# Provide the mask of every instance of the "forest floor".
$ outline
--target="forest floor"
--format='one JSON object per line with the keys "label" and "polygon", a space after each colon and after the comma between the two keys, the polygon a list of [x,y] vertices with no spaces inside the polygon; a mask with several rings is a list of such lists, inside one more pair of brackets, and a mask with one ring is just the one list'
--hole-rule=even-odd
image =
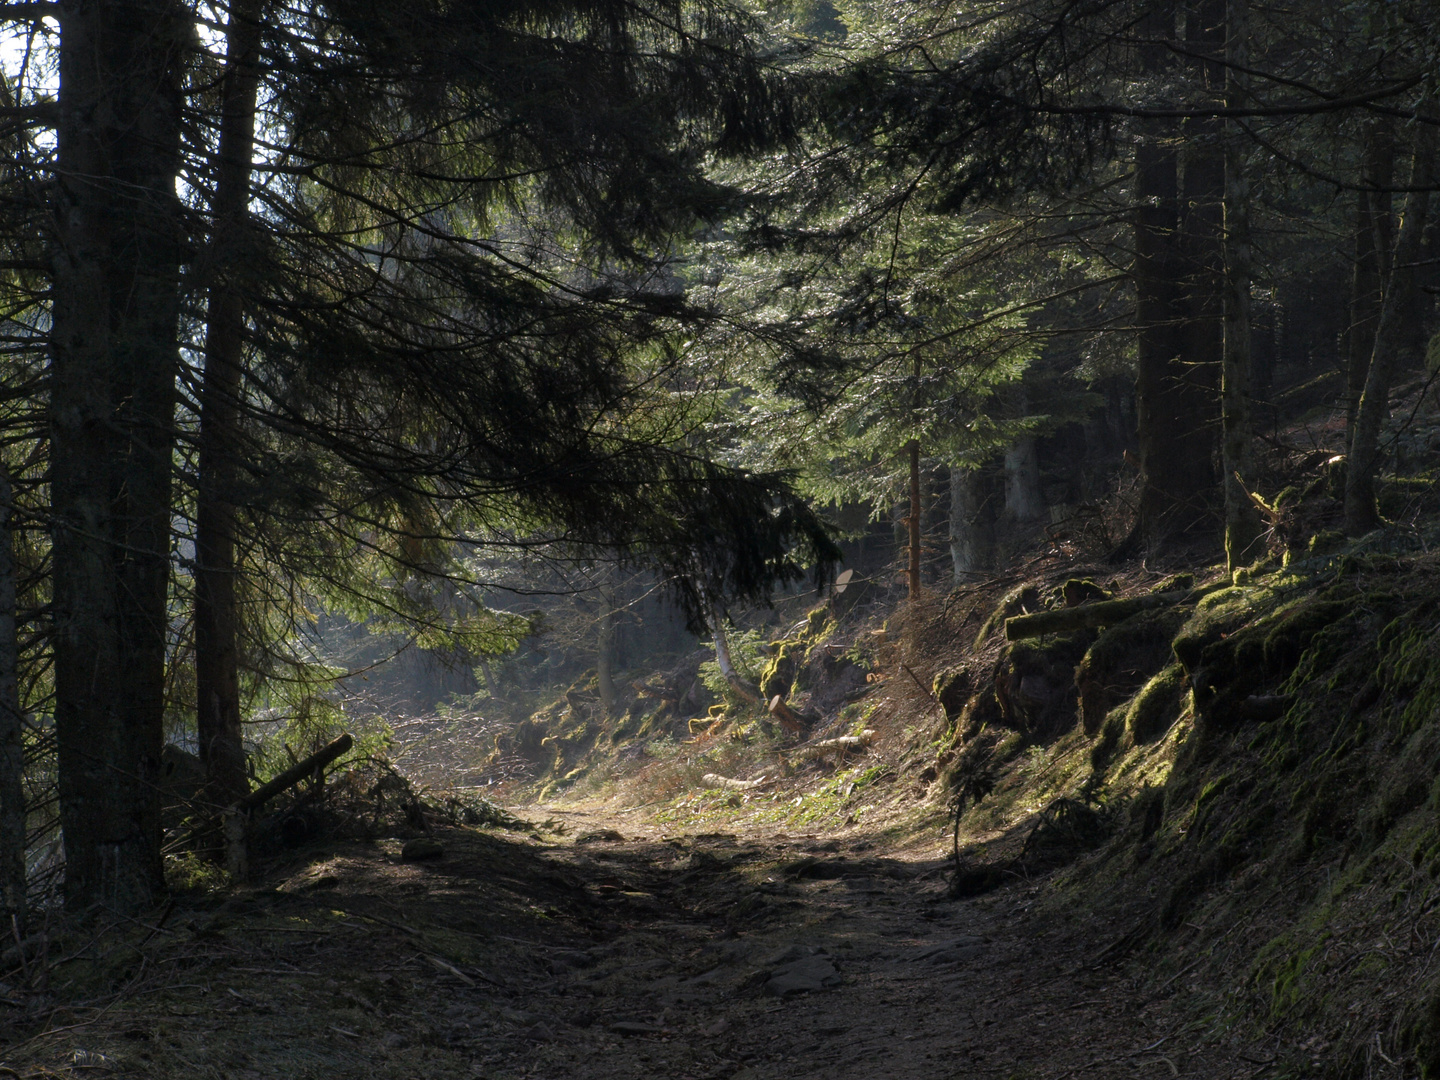
{"label": "forest floor", "polygon": [[[531,817],[549,814],[542,835],[440,827],[431,834],[444,853],[422,860],[403,859],[400,840],[331,844],[293,853],[256,885],[203,900],[181,900],[163,913],[44,959],[50,992],[8,997],[0,1077],[64,1076],[251,1078],[696,1078],[853,1077],[925,1078],[1256,1077],[1268,1074],[1277,1050],[1239,1040],[1204,1019],[1210,995],[1179,976],[1162,985],[1123,950],[1117,926],[1056,916],[1031,905],[1042,883],[1019,880],[976,900],[947,900],[948,858],[932,821],[811,836],[749,825],[741,831],[691,834],[612,804],[571,802],[525,809]],[[113,988],[85,1000],[85,981]]]}

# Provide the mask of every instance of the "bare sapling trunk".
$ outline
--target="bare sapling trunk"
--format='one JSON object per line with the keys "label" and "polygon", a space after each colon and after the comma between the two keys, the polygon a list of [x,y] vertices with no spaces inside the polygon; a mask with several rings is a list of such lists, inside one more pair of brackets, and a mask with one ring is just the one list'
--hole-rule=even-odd
{"label": "bare sapling trunk", "polygon": [[608,589],[600,589],[601,608],[597,628],[597,681],[599,694],[606,717],[613,716],[616,710],[618,697],[614,680],[615,652],[617,620],[614,594]]}
{"label": "bare sapling trunk", "polygon": [[735,693],[743,700],[750,704],[763,707],[765,704],[761,690],[741,674],[735,667],[724,625],[724,618],[717,609],[712,611],[710,619],[712,638],[716,652],[716,659],[722,675]]}
{"label": "bare sapling trunk", "polygon": [[1435,173],[1436,131],[1432,124],[1416,123],[1414,153],[1410,181],[1391,262],[1390,279],[1375,336],[1373,353],[1356,417],[1355,430],[1346,470],[1345,507],[1345,530],[1351,536],[1360,536],[1381,525],[1375,494],[1375,474],[1378,466],[1380,429],[1389,407],[1389,394],[1413,324],[1418,315],[1418,274]]}
{"label": "bare sapling trunk", "polygon": [[[1263,528],[1258,513],[1245,487],[1252,473],[1251,374],[1251,315],[1250,288],[1252,273],[1249,190],[1240,125],[1232,120],[1228,125],[1224,154],[1224,322],[1222,368],[1222,455],[1224,476],[1225,546],[1229,571],[1253,561],[1258,555]],[[1247,64],[1248,0],[1227,0],[1226,108],[1242,109],[1246,96],[1242,71]]]}
{"label": "bare sapling trunk", "polygon": [[18,694],[17,580],[12,538],[14,509],[13,490],[7,470],[0,464],[0,932],[23,934],[27,917],[25,844],[26,836],[26,810],[23,780],[24,756],[24,722]]}
{"label": "bare sapling trunk", "polygon": [[239,696],[239,616],[237,590],[235,490],[238,478],[239,406],[243,364],[244,306],[236,278],[249,236],[248,212],[258,80],[259,4],[253,1],[233,4],[227,29],[226,69],[223,77],[221,129],[217,152],[210,269],[216,278],[210,289],[201,409],[197,503],[195,628],[198,742],[211,801],[226,806],[248,793]]}

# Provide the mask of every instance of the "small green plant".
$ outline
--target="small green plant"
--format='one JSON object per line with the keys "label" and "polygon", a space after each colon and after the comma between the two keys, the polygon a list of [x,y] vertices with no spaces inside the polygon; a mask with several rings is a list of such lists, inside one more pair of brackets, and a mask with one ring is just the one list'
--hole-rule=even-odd
{"label": "small green plant", "polygon": [[164,872],[167,889],[173,894],[196,894],[207,895],[227,891],[231,884],[230,876],[225,869],[193,852],[184,852],[165,857]]}
{"label": "small green plant", "polygon": [[[738,673],[747,680],[758,685],[760,673],[764,671],[766,655],[769,647],[763,634],[757,630],[736,631],[732,628],[727,632],[732,661]],[[700,678],[705,687],[725,701],[729,712],[741,711],[748,705],[741,700],[722,673],[717,660],[708,660],[701,663],[699,671]]]}

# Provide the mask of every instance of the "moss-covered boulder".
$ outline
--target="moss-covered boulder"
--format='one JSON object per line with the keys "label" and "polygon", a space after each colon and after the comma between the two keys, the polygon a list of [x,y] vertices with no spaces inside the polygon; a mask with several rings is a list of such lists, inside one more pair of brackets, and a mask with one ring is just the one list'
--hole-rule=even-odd
{"label": "moss-covered boulder", "polygon": [[958,667],[944,670],[936,674],[932,682],[932,694],[945,711],[947,721],[952,722],[961,715],[974,690],[974,680],[968,668]]}
{"label": "moss-covered boulder", "polygon": [[1185,708],[1186,686],[1183,668],[1177,663],[1172,663],[1151,678],[1131,700],[1126,712],[1125,722],[1127,731],[1134,743],[1138,744],[1151,742],[1161,737],[1182,714]]}
{"label": "moss-covered boulder", "polygon": [[1147,680],[1174,661],[1170,643],[1186,620],[1188,609],[1178,607],[1141,613],[1101,632],[1082,658],[1075,675],[1080,720],[1086,733],[1092,736],[1099,732],[1109,712],[1136,692]]}
{"label": "moss-covered boulder", "polygon": [[1051,635],[1011,642],[1005,647],[996,670],[995,694],[1005,724],[1033,739],[1051,739],[1074,725],[1076,718],[1075,669],[1096,636],[1093,630],[1076,634]]}
{"label": "moss-covered boulder", "polygon": [[809,648],[808,643],[802,638],[781,641],[774,644],[772,654],[760,678],[759,685],[763,695],[767,701],[777,695],[788,699],[792,694],[792,689],[796,674],[804,660]]}
{"label": "moss-covered boulder", "polygon": [[983,648],[992,635],[1003,628],[1006,620],[1017,615],[1032,614],[1045,608],[1039,589],[1034,584],[1026,584],[1017,587],[1009,592],[1000,600],[978,632],[973,648],[977,651]]}

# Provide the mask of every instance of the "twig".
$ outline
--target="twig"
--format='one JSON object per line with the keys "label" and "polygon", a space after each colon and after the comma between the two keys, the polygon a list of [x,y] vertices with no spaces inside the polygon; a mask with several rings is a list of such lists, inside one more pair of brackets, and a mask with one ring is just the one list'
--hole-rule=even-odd
{"label": "twig", "polygon": [[16,942],[17,952],[24,978],[25,985],[30,986],[31,978],[27,961],[25,955],[25,947],[19,931],[18,920],[17,916],[12,913],[10,918],[12,933]]}
{"label": "twig", "polygon": [[437,968],[456,977],[468,986],[473,987],[477,985],[474,979],[462,972],[458,968],[439,957],[427,954],[426,959]]}
{"label": "twig", "polygon": [[1202,962],[1204,958],[1202,957],[1197,959],[1166,980],[1156,991],[1157,994],[1165,989],[1178,979],[1192,970]]}
{"label": "twig", "polygon": [[150,932],[142,941],[139,947],[142,948],[150,942],[157,934],[161,932],[166,921],[175,908],[177,901],[175,897],[171,897],[154,926],[150,928]]}
{"label": "twig", "polygon": [[901,667],[914,681],[923,694],[939,709],[943,718],[948,719],[942,703],[932,689],[926,687],[909,665],[902,662]]}

